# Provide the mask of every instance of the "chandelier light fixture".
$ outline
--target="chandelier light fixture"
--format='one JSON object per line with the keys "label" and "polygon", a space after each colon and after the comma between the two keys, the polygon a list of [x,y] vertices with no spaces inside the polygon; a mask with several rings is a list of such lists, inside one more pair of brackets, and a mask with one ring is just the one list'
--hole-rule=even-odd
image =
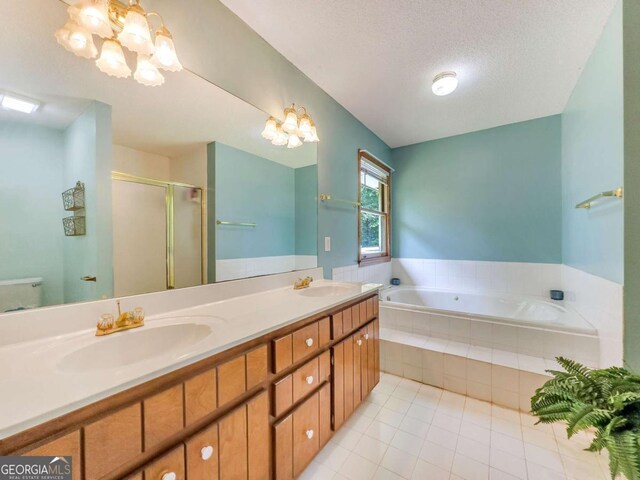
{"label": "chandelier light fixture", "polygon": [[[55,32],[55,39],[67,50],[78,56],[89,59],[97,58],[95,62],[98,69],[107,75],[119,78],[127,78],[132,76],[132,71],[127,63],[123,47],[137,55],[136,69],[132,77],[140,83],[147,86],[161,86],[165,80],[160,70],[171,72],[178,72],[183,68],[177,56],[172,37],[161,16],[155,12],[146,12],[140,4],[139,0],[129,0],[126,5],[118,0],[83,0],[77,4],[70,6],[67,10],[69,17],[64,26]],[[160,27],[153,34],[148,19],[153,16],[160,20]],[[99,56],[93,35],[103,40]]]}
{"label": "chandelier light fixture", "polygon": [[297,108],[294,103],[289,107],[284,109],[283,115],[285,120],[282,122],[271,116],[266,121],[265,127],[262,133],[262,137],[270,141],[273,145],[280,146],[287,146],[287,148],[296,148],[303,145],[303,143],[317,143],[319,140],[315,124],[305,108],[301,107]]}

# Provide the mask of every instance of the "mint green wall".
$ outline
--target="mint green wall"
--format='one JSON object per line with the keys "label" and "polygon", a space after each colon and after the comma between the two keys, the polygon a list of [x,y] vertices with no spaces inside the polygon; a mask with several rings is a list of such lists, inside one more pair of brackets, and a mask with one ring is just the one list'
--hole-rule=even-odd
{"label": "mint green wall", "polygon": [[563,233],[562,251],[564,263],[581,270],[619,283],[623,282],[623,202],[612,200],[605,201],[591,210],[574,209],[577,203],[600,192],[623,186],[624,166],[623,103],[623,68],[622,5],[620,2],[614,10],[585,68],[578,81],[562,115],[562,147]]}
{"label": "mint green wall", "polygon": [[215,260],[254,257],[295,255],[295,184],[294,169],[229,146],[215,142],[215,177],[209,177],[209,190],[214,182],[215,201],[215,210],[210,213],[209,223],[216,219],[239,222],[252,222],[257,224],[255,228],[232,226],[217,226]]}
{"label": "mint green wall", "polygon": [[623,8],[624,76],[624,178],[625,182],[624,237],[625,248],[624,259],[624,354],[625,364],[635,371],[640,373],[640,218],[640,137],[639,133],[640,119],[640,4],[636,1],[624,1]]}
{"label": "mint green wall", "polygon": [[[112,135],[111,114],[111,106],[93,101],[89,106],[65,131],[64,189],[73,187],[78,180],[85,183],[86,225],[87,231],[85,236],[64,237],[64,303],[92,300],[113,296],[111,190]],[[79,279],[84,276],[97,276],[97,282],[84,282]]]}
{"label": "mint green wall", "polygon": [[[318,127],[318,134],[321,140],[318,146],[318,176],[319,192],[331,194],[339,198],[355,200],[357,193],[357,150],[362,147],[385,161],[391,160],[389,147],[236,16],[217,0],[193,0],[185,10],[183,3],[170,0],[152,0],[152,7],[171,20],[171,30],[175,39],[180,38],[179,54],[184,65],[215,84],[270,114],[281,116],[283,108],[293,102],[304,105],[308,108]],[[325,267],[325,276],[331,275],[331,267],[357,263],[357,221],[355,209],[320,205],[318,213],[318,239],[332,236],[332,252],[324,252],[324,248],[319,248],[319,265]]]}
{"label": "mint green wall", "polygon": [[561,258],[560,116],[553,116],[394,149],[392,155],[396,170],[393,177],[392,201],[393,255],[397,257],[492,261],[559,263]]}
{"label": "mint green wall", "polygon": [[63,211],[61,199],[64,146],[63,132],[56,130],[26,123],[2,121],[0,125],[0,224],[2,228],[0,255],[0,280],[36,277],[43,277],[43,305],[61,304],[63,300],[63,262],[62,253],[63,231],[62,223]]}
{"label": "mint green wall", "polygon": [[317,165],[312,165],[305,167],[294,169],[295,181],[295,255],[317,255],[317,250],[318,246],[317,239],[318,212],[317,191]]}

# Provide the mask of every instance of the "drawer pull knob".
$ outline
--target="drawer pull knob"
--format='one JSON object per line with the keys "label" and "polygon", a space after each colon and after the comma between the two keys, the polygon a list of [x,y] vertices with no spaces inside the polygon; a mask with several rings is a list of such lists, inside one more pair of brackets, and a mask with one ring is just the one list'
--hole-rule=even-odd
{"label": "drawer pull knob", "polygon": [[209,446],[203,447],[201,450],[201,456],[202,460],[206,461],[210,459],[212,457],[214,449],[210,444]]}
{"label": "drawer pull knob", "polygon": [[175,472],[166,472],[161,476],[161,480],[177,480],[177,476]]}
{"label": "drawer pull knob", "polygon": [[310,375],[311,376],[307,376],[305,380],[306,380],[306,383],[310,385],[313,384],[314,380],[314,377]]}
{"label": "drawer pull knob", "polygon": [[368,333],[364,335],[365,340],[368,340],[369,338],[369,334]]}
{"label": "drawer pull knob", "polygon": [[358,346],[361,346],[362,344],[362,340],[360,339],[358,339],[356,343],[357,343]]}
{"label": "drawer pull knob", "polygon": [[305,341],[305,342],[308,348],[309,347],[313,346],[314,342],[313,338],[307,338]]}
{"label": "drawer pull knob", "polygon": [[306,431],[306,435],[308,439],[312,439],[314,435],[314,431],[311,429]]}

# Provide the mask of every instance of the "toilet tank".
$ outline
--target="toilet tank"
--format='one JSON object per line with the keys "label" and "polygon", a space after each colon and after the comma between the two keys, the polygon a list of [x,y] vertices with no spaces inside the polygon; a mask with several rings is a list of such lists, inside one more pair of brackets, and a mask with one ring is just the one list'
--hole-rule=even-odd
{"label": "toilet tank", "polygon": [[43,279],[39,277],[34,278],[29,278],[8,280],[0,281],[0,312],[3,312],[35,308],[42,306],[42,285]]}

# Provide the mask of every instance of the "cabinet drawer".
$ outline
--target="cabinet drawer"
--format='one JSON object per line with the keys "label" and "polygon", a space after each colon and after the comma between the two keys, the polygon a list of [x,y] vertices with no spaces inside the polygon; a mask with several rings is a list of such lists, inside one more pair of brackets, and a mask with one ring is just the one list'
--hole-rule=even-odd
{"label": "cabinet drawer", "polygon": [[186,469],[188,477],[203,480],[218,480],[219,447],[218,440],[218,424],[213,424],[186,441]]}
{"label": "cabinet drawer", "polygon": [[84,447],[85,479],[90,480],[100,478],[112,470],[140,455],[142,451],[142,413],[141,404],[135,404],[88,425],[84,427]]}
{"label": "cabinet drawer", "polygon": [[319,347],[319,326],[317,321],[296,331],[292,335],[292,352],[293,364],[317,351]]}
{"label": "cabinet drawer", "polygon": [[183,385],[181,384],[153,396],[143,401],[144,417],[144,449],[147,450],[180,430],[184,427]]}
{"label": "cabinet drawer", "polygon": [[247,353],[246,358],[247,380],[247,390],[249,390],[264,382],[267,378],[268,371],[267,358],[267,345],[263,345]]}
{"label": "cabinet drawer", "polygon": [[72,457],[71,465],[72,467],[72,476],[73,480],[81,480],[82,462],[80,451],[80,432],[76,431],[45,444],[33,450],[24,453],[23,456],[68,456]]}
{"label": "cabinet drawer", "polygon": [[274,383],[274,402],[272,410],[275,417],[280,415],[290,407],[293,403],[293,373]]}
{"label": "cabinet drawer", "polygon": [[171,479],[180,480],[185,480],[185,462],[184,447],[181,445],[148,465],[144,471],[144,476],[145,480],[167,480]]}
{"label": "cabinet drawer", "polygon": [[298,369],[292,374],[293,378],[293,401],[294,403],[298,401],[318,386],[321,381],[319,373],[319,360],[316,356],[316,358],[308,362]]}

